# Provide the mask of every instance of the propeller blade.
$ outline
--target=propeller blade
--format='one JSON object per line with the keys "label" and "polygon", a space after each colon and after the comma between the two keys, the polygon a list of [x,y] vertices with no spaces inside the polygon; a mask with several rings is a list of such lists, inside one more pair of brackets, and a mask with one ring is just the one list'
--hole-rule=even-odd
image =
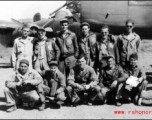
{"label": "propeller blade", "polygon": [[24,25],[20,22],[12,18],[11,21],[12,19],[12,23],[13,22],[19,26],[23,26]]}

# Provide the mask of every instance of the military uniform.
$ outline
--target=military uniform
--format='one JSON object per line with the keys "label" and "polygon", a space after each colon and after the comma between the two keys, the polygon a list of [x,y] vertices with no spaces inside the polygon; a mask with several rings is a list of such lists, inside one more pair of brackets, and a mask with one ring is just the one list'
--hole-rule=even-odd
{"label": "military uniform", "polygon": [[35,45],[34,49],[33,64],[33,68],[41,74],[42,71],[45,70],[49,70],[49,66],[47,62],[46,49],[46,42],[47,38],[45,38],[41,41],[38,41]]}
{"label": "military uniform", "polygon": [[[83,98],[84,96],[84,92],[88,93],[89,99],[91,99],[93,101],[96,99],[97,95],[100,90],[99,86],[97,86],[98,82],[98,78],[93,68],[87,65],[86,65],[83,71],[79,71],[81,70],[76,66],[72,69],[70,71],[69,75],[67,79],[68,85],[67,89],[68,95],[71,101],[72,102],[73,102],[78,98],[80,98],[81,100],[85,99]],[[77,89],[77,85],[82,85],[80,86],[86,85],[90,85],[90,89],[88,90],[87,90],[84,88],[83,90],[79,90]]]}
{"label": "military uniform", "polygon": [[65,100],[66,99],[64,91],[66,87],[66,80],[63,74],[58,70],[55,75],[54,77],[50,72],[51,71],[44,71],[43,70],[42,75],[44,79],[44,84],[41,84],[41,89],[39,89],[39,93],[41,92],[45,92],[45,95],[51,97],[55,97],[56,102],[61,102],[62,105]]}
{"label": "military uniform", "polygon": [[17,70],[19,66],[19,61],[24,58],[28,60],[30,64],[29,66],[30,70],[32,67],[33,69],[32,64],[33,48],[34,43],[35,44],[36,41],[37,40],[32,37],[28,37],[25,39],[22,38],[22,37],[18,37],[20,38],[15,39],[14,46],[13,45],[12,60],[14,70]]}
{"label": "military uniform", "polygon": [[[25,75],[21,75],[19,72],[19,71],[14,72],[10,78],[10,79],[6,81],[6,87],[4,88],[4,92],[7,104],[7,106],[10,106],[15,105],[17,100],[20,99],[21,99],[26,102],[34,102],[39,100],[39,96],[36,91],[37,90],[37,86],[41,84],[42,82],[43,84],[43,79],[41,77],[37,72],[38,71],[33,70],[29,70]],[[30,82],[32,83],[24,85],[18,86],[17,87],[17,83],[21,80],[21,81],[26,80],[24,81],[28,80],[32,81]]]}
{"label": "military uniform", "polygon": [[119,53],[118,59],[120,64],[122,65],[122,67],[126,65],[128,63],[129,59],[129,57],[131,54],[136,52],[137,53],[139,52],[140,44],[141,44],[141,40],[139,36],[140,35],[138,35],[135,33],[134,32],[130,38],[128,38],[124,35],[126,34],[123,34],[119,35],[118,39],[117,40],[117,45]]}
{"label": "military uniform", "polygon": [[79,54],[84,54],[86,58],[87,64],[92,67],[93,67],[96,72],[96,66],[97,68],[96,62],[97,58],[96,51],[96,36],[95,34],[90,32],[86,37],[81,36],[81,37],[78,38],[79,50]]}
{"label": "military uniform", "polygon": [[[123,88],[128,89],[126,90],[130,92],[130,93],[127,92],[127,94],[125,90],[124,95],[125,98],[130,97],[131,97],[132,100],[135,100],[136,103],[139,98],[140,98],[142,91],[146,90],[146,89],[148,82],[147,82],[145,73],[141,68],[137,66],[134,68],[133,68],[129,66],[125,68],[124,71],[124,72],[128,77],[133,76],[138,78],[142,77],[143,79],[141,83],[139,83],[137,87],[133,87],[129,85],[129,86],[126,84],[125,83],[125,87]],[[129,87],[129,89],[127,88]]]}
{"label": "military uniform", "polygon": [[107,39],[107,41],[103,42],[105,41],[102,41],[101,35],[97,35],[97,45],[96,43],[97,47],[97,53],[98,63],[97,61],[99,68],[99,72],[101,69],[101,68],[105,67],[107,64],[105,59],[103,58],[109,55],[111,55],[115,57],[115,62],[118,63],[118,62],[117,58],[119,53],[118,52],[117,48],[116,43],[117,42],[115,37],[113,35],[109,35]]}
{"label": "military uniform", "polygon": [[78,58],[79,51],[78,47],[77,38],[75,34],[76,33],[74,33],[69,30],[68,29],[64,35],[61,31],[57,32],[56,37],[56,43],[58,46],[61,52],[61,55],[59,61],[59,69],[66,77],[67,73],[65,72],[69,71],[67,70],[75,66],[76,60],[77,56]]}
{"label": "military uniform", "polygon": [[[127,77],[125,75],[122,68],[121,67],[116,65],[114,69],[112,69],[112,71],[107,69],[107,67],[105,67],[100,71],[99,78],[99,85],[101,88],[101,94],[99,94],[99,99],[100,97],[102,101],[103,100],[113,96],[115,100],[116,99],[120,99],[122,92],[123,89],[123,85]],[[116,80],[118,82],[114,85],[111,84]]]}
{"label": "military uniform", "polygon": [[59,61],[60,54],[60,50],[56,44],[55,42],[55,38],[48,38],[46,41],[46,51],[47,61],[48,63],[52,61]]}

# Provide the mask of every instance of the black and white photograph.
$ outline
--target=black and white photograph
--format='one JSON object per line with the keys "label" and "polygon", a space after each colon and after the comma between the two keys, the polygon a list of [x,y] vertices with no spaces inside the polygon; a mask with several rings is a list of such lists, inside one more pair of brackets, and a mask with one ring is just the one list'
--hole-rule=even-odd
{"label": "black and white photograph", "polygon": [[119,1],[94,1],[84,1],[67,0],[63,1],[0,1],[0,119],[151,119],[152,117],[152,1],[131,0]]}

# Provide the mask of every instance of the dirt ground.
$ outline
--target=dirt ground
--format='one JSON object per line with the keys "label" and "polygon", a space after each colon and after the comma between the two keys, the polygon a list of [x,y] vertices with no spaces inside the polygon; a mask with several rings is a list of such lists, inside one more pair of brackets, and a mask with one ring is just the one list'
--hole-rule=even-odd
{"label": "dirt ground", "polygon": [[[151,119],[152,114],[152,110],[151,106],[138,106],[131,103],[129,104],[124,104],[120,107],[118,107],[114,105],[106,105],[108,104],[102,105],[97,105],[91,106],[83,105],[75,107],[70,107],[64,106],[60,108],[62,109],[52,109],[48,103],[47,102],[47,106],[45,110],[40,112],[36,109],[31,110],[26,106],[19,108],[15,111],[11,113],[6,113],[5,110],[6,110],[5,101],[3,90],[4,84],[5,86],[5,81],[13,71],[12,68],[0,68],[0,115],[0,119],[117,119]],[[143,40],[142,43],[141,51],[139,57],[139,65],[142,66],[145,71],[146,72],[151,73],[152,71],[151,65],[152,63],[152,41],[148,40]],[[152,80],[150,78],[149,81],[151,83]],[[2,60],[5,61],[5,59]]]}

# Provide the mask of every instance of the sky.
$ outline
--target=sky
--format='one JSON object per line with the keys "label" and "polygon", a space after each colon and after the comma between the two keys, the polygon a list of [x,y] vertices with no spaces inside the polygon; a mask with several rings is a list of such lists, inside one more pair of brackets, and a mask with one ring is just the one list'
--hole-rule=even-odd
{"label": "sky", "polygon": [[64,5],[66,1],[0,1],[0,20],[4,20],[11,21],[11,18],[18,19],[16,20],[30,18],[34,19],[33,18],[34,14],[38,12],[41,14],[41,18],[49,18],[49,14],[63,5]]}

